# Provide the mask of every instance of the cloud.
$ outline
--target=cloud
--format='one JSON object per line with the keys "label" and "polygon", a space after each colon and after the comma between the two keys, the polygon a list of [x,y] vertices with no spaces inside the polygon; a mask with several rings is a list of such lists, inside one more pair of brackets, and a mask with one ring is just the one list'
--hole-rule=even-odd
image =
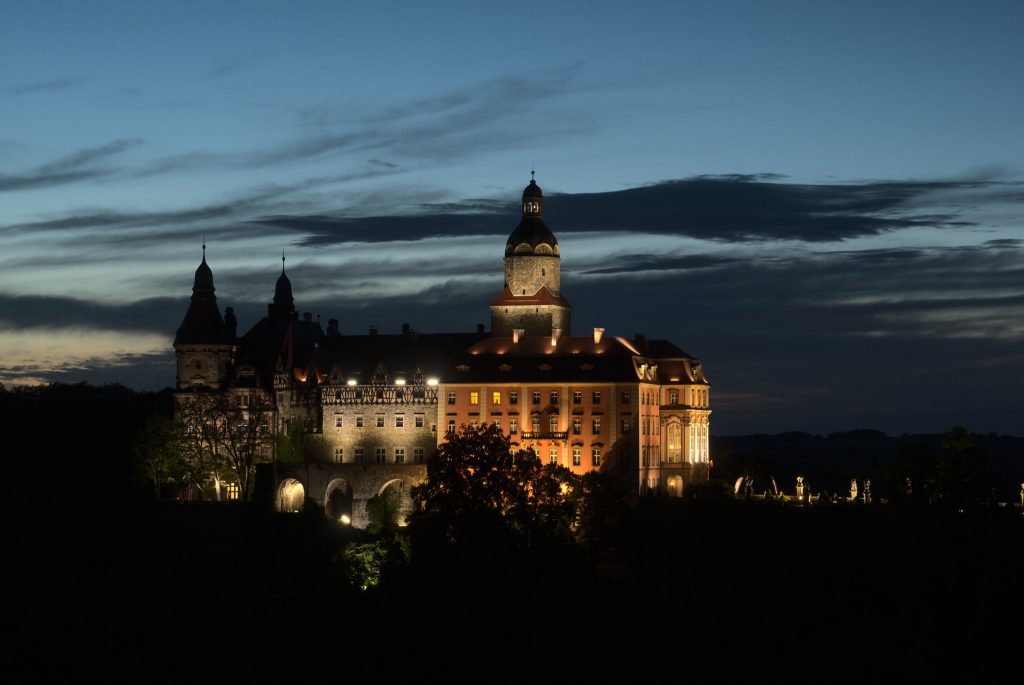
{"label": "cloud", "polygon": [[29,172],[18,175],[8,175],[0,174],[0,192],[32,189],[66,184],[111,175],[115,170],[95,166],[96,163],[143,144],[139,138],[123,138],[95,147],[85,148],[46,163]]}
{"label": "cloud", "polygon": [[[1022,185],[991,181],[883,181],[841,184],[801,184],[780,182],[778,175],[742,176],[735,175],[664,181],[641,187],[600,193],[549,194],[546,217],[556,234],[592,232],[636,234],[675,235],[727,243],[776,241],[831,242],[913,228],[966,228],[977,224],[969,215],[982,193],[991,201],[1009,199]],[[518,210],[518,202],[475,198],[459,203],[421,206],[414,212],[390,216],[356,216],[326,213],[264,216],[253,223],[277,226],[305,235],[301,244],[320,245],[336,243],[406,241],[445,236],[502,235],[509,233]]]}
{"label": "cloud", "polygon": [[4,91],[8,96],[21,96],[50,91],[69,89],[77,86],[84,82],[84,79],[76,78],[63,78],[22,84],[5,88]]}

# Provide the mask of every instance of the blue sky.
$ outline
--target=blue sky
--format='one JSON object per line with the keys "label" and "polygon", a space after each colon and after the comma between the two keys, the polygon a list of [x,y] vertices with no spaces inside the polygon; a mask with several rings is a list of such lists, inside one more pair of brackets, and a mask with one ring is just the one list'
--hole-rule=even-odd
{"label": "blue sky", "polygon": [[[409,322],[421,330],[464,329],[486,319],[486,303],[500,286],[500,256],[532,164],[545,191],[549,222],[562,243],[565,293],[577,308],[577,324],[670,338],[704,360],[719,399],[717,421],[725,431],[834,430],[869,424],[889,431],[943,430],[960,421],[975,429],[1024,433],[1016,391],[1024,377],[1024,273],[1021,269],[1024,186],[1024,90],[1021,86],[1023,5],[1011,2],[487,3],[61,3],[31,2],[5,8],[0,40],[0,381],[89,380],[158,388],[174,380],[168,344],[180,320],[204,234],[222,305],[235,304],[247,328],[270,297],[281,250],[286,249],[299,307],[342,319],[344,331]],[[972,372],[949,374],[948,363]]]}

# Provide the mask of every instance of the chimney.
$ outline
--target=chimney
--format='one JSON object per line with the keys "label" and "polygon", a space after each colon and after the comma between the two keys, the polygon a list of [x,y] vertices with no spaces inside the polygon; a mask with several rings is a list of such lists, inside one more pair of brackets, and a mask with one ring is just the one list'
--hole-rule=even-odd
{"label": "chimney", "polygon": [[339,326],[339,320],[331,318],[328,322],[327,335],[332,336],[336,336],[340,335]]}
{"label": "chimney", "polygon": [[477,327],[477,332],[480,336],[485,334],[485,328],[484,324],[478,322]]}
{"label": "chimney", "polygon": [[513,343],[516,344],[518,343],[521,337],[523,337],[526,329],[513,329]]}
{"label": "chimney", "polygon": [[552,347],[556,346],[558,341],[561,336],[562,330],[561,328],[553,328],[551,335],[551,345]]}
{"label": "chimney", "polygon": [[603,337],[603,334],[605,330],[604,328],[594,327],[593,330],[593,339],[595,344],[600,343]]}
{"label": "chimney", "polygon": [[303,317],[303,321],[308,323],[312,323],[313,319],[313,316],[311,312],[304,312]]}
{"label": "chimney", "polygon": [[234,340],[237,335],[237,320],[235,316],[233,307],[227,307],[225,310],[224,320],[227,333],[230,339]]}
{"label": "chimney", "polygon": [[371,325],[369,328],[369,335],[374,336],[378,335],[378,326],[376,325]]}

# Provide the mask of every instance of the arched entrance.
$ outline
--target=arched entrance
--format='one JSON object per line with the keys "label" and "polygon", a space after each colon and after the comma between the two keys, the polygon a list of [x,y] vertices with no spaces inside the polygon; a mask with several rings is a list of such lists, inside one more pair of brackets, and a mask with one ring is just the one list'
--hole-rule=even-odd
{"label": "arched entrance", "polygon": [[679,475],[668,477],[666,482],[667,492],[669,496],[676,497],[682,497],[683,480]]}
{"label": "arched entrance", "polygon": [[406,516],[410,507],[406,485],[402,479],[391,479],[384,483],[379,489],[373,505],[375,512],[371,514],[369,507],[366,513],[373,523],[373,518],[382,519],[376,523],[385,527],[393,525],[406,526]]}
{"label": "arched entrance", "polygon": [[353,500],[352,487],[346,479],[337,478],[330,481],[326,487],[324,500],[326,516],[331,520],[346,525],[351,525],[353,510]]}
{"label": "arched entrance", "polygon": [[293,478],[288,478],[281,482],[278,490],[277,505],[277,511],[287,513],[292,513],[301,511],[304,503],[305,497],[304,487],[301,482]]}

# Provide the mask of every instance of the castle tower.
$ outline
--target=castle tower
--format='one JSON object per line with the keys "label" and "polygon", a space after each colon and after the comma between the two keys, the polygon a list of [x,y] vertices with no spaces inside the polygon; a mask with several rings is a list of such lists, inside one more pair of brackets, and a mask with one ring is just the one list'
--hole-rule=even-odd
{"label": "castle tower", "polygon": [[[191,301],[183,322],[177,331],[173,345],[175,350],[177,363],[177,386],[179,390],[203,388],[219,389],[226,377],[235,342],[217,307],[212,271],[206,261],[204,243],[202,261],[195,273]],[[232,311],[229,318],[234,319]]]}
{"label": "castle tower", "polygon": [[292,319],[295,315],[294,299],[291,283],[285,272],[285,258],[282,253],[282,271],[275,285],[275,295],[272,303],[268,305],[268,318],[272,319]]}
{"label": "castle tower", "polygon": [[572,306],[560,294],[560,252],[557,239],[543,220],[543,193],[532,177],[529,185],[524,189],[522,199],[522,218],[506,243],[504,262],[504,290],[490,305],[492,333],[497,336],[512,336],[515,329],[521,329],[529,336],[570,335]]}

